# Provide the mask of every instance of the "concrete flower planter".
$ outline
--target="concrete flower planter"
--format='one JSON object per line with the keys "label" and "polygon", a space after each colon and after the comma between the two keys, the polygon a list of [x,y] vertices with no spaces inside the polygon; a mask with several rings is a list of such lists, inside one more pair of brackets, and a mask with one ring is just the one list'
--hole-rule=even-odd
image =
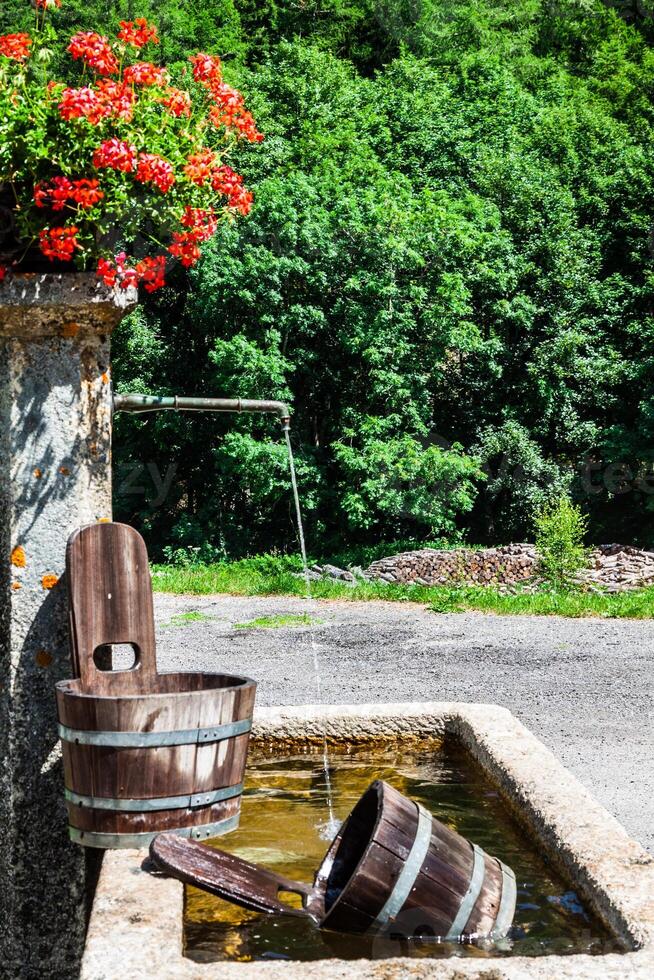
{"label": "concrete flower planter", "polygon": [[153,976],[166,980],[283,980],[299,977],[329,980],[336,978],[441,978],[451,980],[468,977],[507,980],[597,977],[603,980],[654,977],[654,860],[523,725],[504,708],[476,704],[415,703],[361,706],[317,706],[260,710],[255,719],[255,738],[268,742],[291,740],[299,744],[320,740],[325,729],[330,739],[349,743],[392,738],[440,736],[459,740],[494,781],[514,813],[615,937],[617,947],[626,951],[593,956],[581,955],[476,959],[351,961],[327,960],[309,963],[275,962],[196,964],[183,957],[183,886],[176,881],[152,876],[141,868],[145,852],[117,851],[106,853],[93,907],[82,968],[82,980],[126,980]]}

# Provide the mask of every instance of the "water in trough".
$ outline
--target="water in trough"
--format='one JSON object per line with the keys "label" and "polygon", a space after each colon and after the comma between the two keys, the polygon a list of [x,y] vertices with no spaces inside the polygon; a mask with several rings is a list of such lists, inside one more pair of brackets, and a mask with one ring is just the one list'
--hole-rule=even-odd
{"label": "water in trough", "polygon": [[401,956],[428,957],[465,956],[486,957],[620,951],[614,940],[560,875],[546,861],[539,846],[524,834],[477,763],[455,742],[437,743],[400,744],[384,748],[332,748],[330,757],[331,785],[326,782],[322,745],[312,752],[290,747],[272,755],[254,747],[249,764],[240,830],[215,841],[215,845],[291,878],[309,883],[327,848],[321,832],[331,792],[335,819],[343,820],[372,780],[381,777],[406,795],[422,803],[444,823],[510,865],[516,873],[518,892],[517,912],[508,937],[495,943],[465,944],[408,940],[401,935],[391,940],[320,931],[309,919],[250,912],[189,887],[187,891],[185,926],[185,954],[195,961],[312,960],[333,957],[347,959]]}

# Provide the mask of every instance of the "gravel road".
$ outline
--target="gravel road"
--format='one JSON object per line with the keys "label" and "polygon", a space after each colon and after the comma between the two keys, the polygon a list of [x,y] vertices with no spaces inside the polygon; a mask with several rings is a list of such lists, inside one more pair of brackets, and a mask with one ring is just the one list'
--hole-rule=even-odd
{"label": "gravel road", "polygon": [[[244,673],[259,680],[258,703],[264,705],[449,700],[495,703],[508,707],[539,736],[636,838],[654,853],[654,703],[654,621],[602,620],[575,620],[556,617],[503,617],[480,614],[437,615],[411,603],[311,601],[281,597],[155,596],[160,669],[205,669]],[[264,629],[235,629],[233,625],[266,615],[309,612],[322,622],[313,627]],[[312,631],[319,646],[321,666],[321,695],[317,696],[310,640]],[[173,617],[190,611],[202,614],[199,621],[175,621]]]}

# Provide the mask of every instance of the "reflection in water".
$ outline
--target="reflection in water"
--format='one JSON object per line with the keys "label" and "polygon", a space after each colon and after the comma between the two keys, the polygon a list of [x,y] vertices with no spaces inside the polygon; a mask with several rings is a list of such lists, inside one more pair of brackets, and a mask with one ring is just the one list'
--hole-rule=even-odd
{"label": "reflection in water", "polygon": [[[467,754],[455,745],[421,744],[376,750],[358,748],[348,752],[333,750],[331,761],[333,804],[337,819],[342,821],[374,778],[383,778],[404,794],[425,804],[440,820],[513,868],[518,882],[518,904],[513,928],[505,941],[475,945],[368,938],[321,931],[308,919],[252,913],[192,888],[187,888],[185,923],[186,955],[196,961],[343,958],[406,956],[472,956],[481,957],[619,951],[603,926],[590,916],[580,899],[546,863],[510,816],[492,786]],[[293,879],[310,883],[327,847],[320,834],[327,798],[321,751],[273,757],[251,756],[239,830],[213,842],[217,845]]]}

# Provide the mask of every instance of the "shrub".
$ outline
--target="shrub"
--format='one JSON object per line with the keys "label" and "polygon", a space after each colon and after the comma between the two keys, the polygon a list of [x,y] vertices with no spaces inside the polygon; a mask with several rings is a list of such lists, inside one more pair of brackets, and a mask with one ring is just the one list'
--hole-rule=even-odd
{"label": "shrub", "polygon": [[550,586],[556,589],[564,589],[573,587],[575,575],[587,564],[588,552],[582,543],[587,529],[587,519],[578,506],[573,504],[568,497],[561,497],[559,501],[542,509],[535,517],[536,537],[536,545],[541,573]]}
{"label": "shrub", "polygon": [[[174,72],[141,57],[144,47],[150,52],[159,44],[158,29],[143,19],[122,22],[115,40],[90,30],[63,39],[50,16],[60,5],[48,0],[36,0],[34,30],[0,36],[0,194],[10,235],[4,234],[0,249],[0,280],[32,250],[38,258],[26,267],[38,266],[45,259],[60,271],[68,263],[84,269],[94,264],[105,285],[127,288],[142,283],[150,293],[164,285],[166,266],[174,257],[186,268],[196,264],[201,254],[200,246],[214,236],[220,223],[249,212],[253,197],[226,161],[239,139],[258,143],[262,138],[239,92],[224,83],[220,59],[200,52]],[[64,65],[64,78],[52,77],[52,65]]]}

